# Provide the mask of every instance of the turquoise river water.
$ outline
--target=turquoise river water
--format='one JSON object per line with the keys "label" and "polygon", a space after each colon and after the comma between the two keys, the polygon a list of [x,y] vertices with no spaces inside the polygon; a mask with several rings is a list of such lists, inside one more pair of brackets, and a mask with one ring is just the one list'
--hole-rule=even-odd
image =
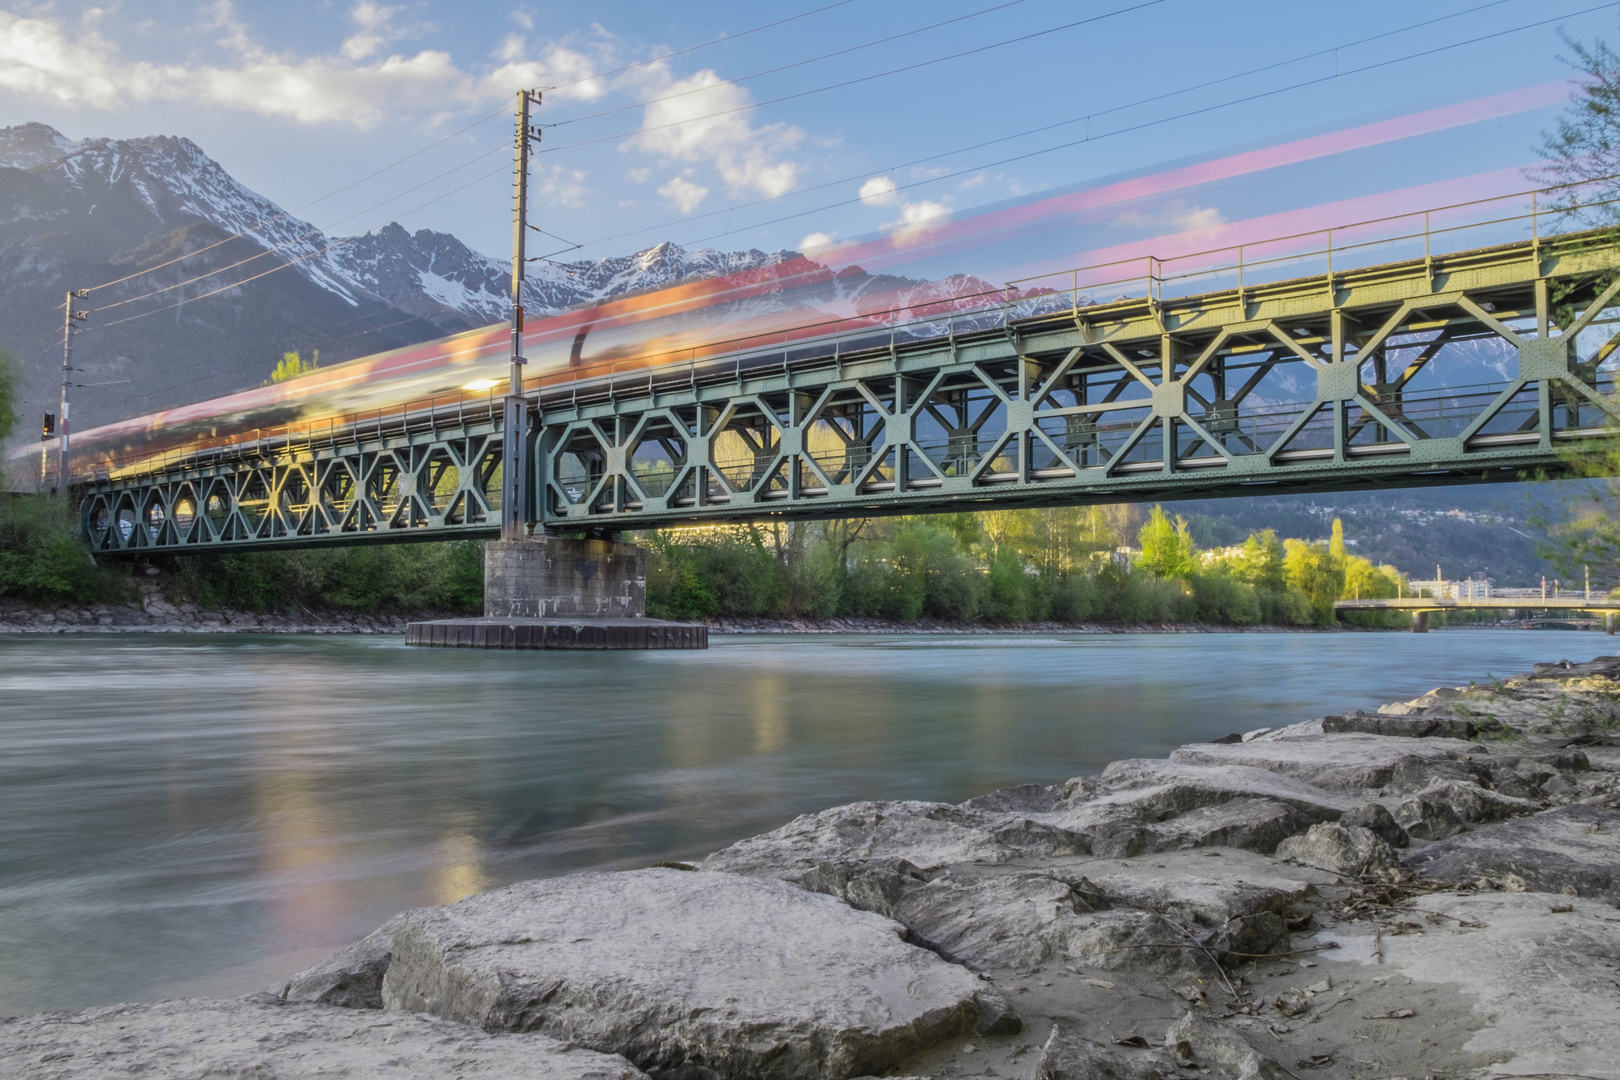
{"label": "turquoise river water", "polygon": [[262,988],[410,906],[446,902],[516,879],[698,856],[807,812],[862,798],[961,800],[1009,783],[1060,781],[1125,757],[1162,755],[1179,744],[1413,696],[1431,688],[1526,670],[1534,662],[1612,651],[1600,634],[1457,630],[1449,633],[1024,636],[717,636],[707,653],[501,653],[408,649],[395,638],[226,636],[0,636],[0,1015],[195,994],[234,995]]}

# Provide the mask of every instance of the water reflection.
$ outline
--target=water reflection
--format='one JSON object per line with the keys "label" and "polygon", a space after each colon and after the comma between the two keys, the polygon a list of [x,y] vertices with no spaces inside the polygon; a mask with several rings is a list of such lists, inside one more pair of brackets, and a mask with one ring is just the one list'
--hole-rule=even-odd
{"label": "water reflection", "polygon": [[962,799],[1006,783],[1059,781],[1122,757],[1161,754],[1180,743],[1415,694],[1434,686],[1524,669],[1535,660],[1603,651],[1604,638],[1504,632],[1409,635],[1222,635],[1019,638],[718,638],[708,653],[530,655],[405,649],[394,641],[322,638],[0,637],[0,1015],[181,993],[247,993],[412,905],[446,902],[521,878],[695,856],[804,812],[859,798]]}

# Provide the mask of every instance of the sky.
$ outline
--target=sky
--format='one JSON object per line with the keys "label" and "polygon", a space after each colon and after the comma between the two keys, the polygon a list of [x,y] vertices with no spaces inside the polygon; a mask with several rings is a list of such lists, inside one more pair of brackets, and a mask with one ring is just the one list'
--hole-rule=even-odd
{"label": "sky", "polygon": [[[968,217],[988,206],[1025,203],[1317,139],[1334,152],[1226,174],[1156,203],[1161,227],[1267,220],[1310,201],[1376,211],[1379,192],[1473,190],[1466,178],[1492,174],[1497,190],[1536,161],[1534,150],[1567,94],[1562,33],[1578,40],[1620,36],[1620,3],[1537,0],[1329,3],[1263,0],[803,0],[765,5],[717,0],[576,4],[347,0],[89,3],[0,1],[0,126],[41,120],[72,138],[179,135],[191,138],[242,182],[337,236],[394,222],[452,233],[488,255],[510,254],[512,98],[520,86],[543,88],[530,220],[547,232],[529,252],[564,259],[621,255],[663,240],[724,249],[818,249]],[[1450,107],[1465,111],[1446,125],[1413,124],[1369,146],[1343,135]]]}

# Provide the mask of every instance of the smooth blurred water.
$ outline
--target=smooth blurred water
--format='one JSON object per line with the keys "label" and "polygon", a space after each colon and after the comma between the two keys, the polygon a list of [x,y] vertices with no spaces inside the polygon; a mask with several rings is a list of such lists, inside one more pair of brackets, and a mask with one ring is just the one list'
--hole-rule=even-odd
{"label": "smooth blurred water", "polygon": [[261,988],[409,906],[448,901],[516,879],[699,855],[808,811],[866,797],[959,801],[1009,783],[1064,780],[1127,756],[1161,755],[1183,743],[1413,696],[1433,687],[1526,670],[1532,662],[1608,652],[1614,640],[1587,633],[1463,631],[1413,634],[717,637],[707,653],[513,653],[408,649],[391,638],[202,636],[0,636],[0,1015],[192,994],[239,994]]}

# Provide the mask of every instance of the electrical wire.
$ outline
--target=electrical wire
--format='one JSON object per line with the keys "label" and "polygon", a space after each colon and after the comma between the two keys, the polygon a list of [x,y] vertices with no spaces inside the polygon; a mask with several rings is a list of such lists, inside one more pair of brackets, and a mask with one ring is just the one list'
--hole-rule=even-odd
{"label": "electrical wire", "polygon": [[119,278],[89,288],[92,292],[125,282],[192,257],[277,223],[387,172],[485,123],[506,111],[503,107],[446,136],[320,197],[197,250]]}
{"label": "electrical wire", "polygon": [[700,214],[691,215],[577,244],[572,249],[590,247],[649,232],[654,232],[691,222],[733,213],[737,210],[768,204],[857,181],[871,176],[889,173],[1060,128],[1073,125],[1291,65],[1478,12],[1512,2],[1508,0],[1491,0],[1486,3],[1353,41],[1278,61],[1090,113],[873,170],[869,170],[801,188],[791,192],[733,204]]}
{"label": "electrical wire", "polygon": [[[103,323],[98,323],[86,328],[84,332],[103,330],[166,311],[231,290],[300,264],[324,253],[337,245],[350,242],[357,238],[349,237],[336,239],[312,251],[270,269],[240,280],[159,308]],[[506,170],[505,164],[432,198],[404,212],[401,216],[409,215]]]}
{"label": "electrical wire", "polygon": [[[1007,0],[1001,3],[965,14],[842,49],[726,80],[730,83],[737,84],[794,69],[881,45],[1026,3],[1029,0]],[[636,109],[698,93],[711,88],[704,86],[559,121],[544,126],[556,128]]]}
{"label": "electrical wire", "polygon": [[[893,191],[905,191],[1102,140],[1127,133],[1136,132],[1323,83],[1460,48],[1598,11],[1620,7],[1620,0],[1614,0],[1550,18],[1385,60],[1198,108],[1047,147],[896,186]],[[795,219],[863,201],[856,197],[822,205],[811,209],[729,229],[685,242],[689,245],[703,243],[735,233]]]}
{"label": "electrical wire", "polygon": [[1138,3],[1086,18],[951,54],[909,64],[879,72],[702,115],[603,136],[579,140],[554,147],[542,147],[536,154],[555,153],[574,148],[622,139],[711,119],[734,115],[787,101],[800,99],[940,64],[1086,25],[1160,5],[1168,0],[1144,0]]}
{"label": "electrical wire", "polygon": [[[311,231],[270,247],[230,265],[209,270],[183,281],[93,309],[93,313],[105,311],[169,292],[252,262],[324,233],[324,229],[312,228]],[[331,228],[364,215],[478,162],[497,152],[510,149],[503,144],[491,148],[449,169],[353,214],[330,223],[326,228]]]}
{"label": "electrical wire", "polygon": [[[906,71],[972,55],[989,50],[1024,41],[1094,22],[1128,12],[1154,6],[1166,2],[1166,0],[1142,0],[1144,1],[1131,7],[1125,8],[1080,20],[1072,21],[1063,25],[1042,30],[967,50],[946,56],[935,58],[915,64],[889,70],[872,75],[865,76],[829,87],[816,88],[812,90],[789,96],[794,97],[803,96],[807,93],[818,93],[841,86],[845,86]],[[123,306],[180,289],[225,271],[231,270],[264,257],[272,253],[302,242],[325,231],[320,229],[312,229],[310,232],[273,246],[228,266],[207,271],[186,280],[157,289],[152,290],[137,296],[128,298],[105,305],[94,310],[103,311]],[[497,146],[441,174],[390,198],[340,220],[328,224],[325,229],[329,229],[367,213],[393,200],[420,188],[481,159],[504,148]],[[1027,0],[1007,0],[1007,2],[966,15],[941,22],[899,35],[894,35],[889,38],[880,40],[892,40],[896,37],[900,37],[945,25],[1025,2]],[[236,237],[229,237],[223,240],[188,254],[169,261],[161,266],[166,266],[204,251],[209,250]],[[152,267],[118,280],[128,280],[143,273],[147,273],[161,267]],[[283,220],[290,216],[292,212],[284,213],[280,218],[255,227],[255,231],[276,220]],[[852,47],[851,49],[841,51],[845,52],[867,47],[875,43],[868,43],[865,45]],[[689,123],[704,117],[696,117],[688,120],[679,121],[678,123]],[[660,125],[645,130],[653,130],[676,125]],[[547,257],[542,257],[542,261],[551,261]],[[759,105],[770,104],[774,102],[763,102]],[[751,105],[745,108],[753,108],[759,106]],[[463,130],[467,130],[476,125],[476,123]],[[838,55],[838,53],[831,53],[827,56]],[[775,100],[787,100],[787,98],[780,98]],[[641,106],[629,106],[626,108],[633,108]],[[728,112],[735,112],[740,110],[728,110]],[[485,117],[484,120],[490,119],[494,114],[489,117]],[[799,65],[787,65],[790,67]],[[558,149],[566,149],[566,146]],[[245,235],[240,233],[236,236]],[[611,110],[616,112],[622,110]],[[803,61],[807,63],[813,61]]]}
{"label": "electrical wire", "polygon": [[671,51],[649,59],[630,63],[623,66],[547,87],[546,90],[558,90],[660,62],[668,59],[739,39],[764,30],[776,27],[847,5],[856,0],[839,0],[837,2],[699,44]]}
{"label": "electrical wire", "polygon": [[[106,288],[166,267],[236,239],[249,235],[319,204],[391,170],[476,128],[507,111],[504,105],[493,112],[413,152],[311,201],[205,247],[126,276],[91,287],[90,292]],[[742,37],[853,3],[856,0],[840,0],[834,3],[708,42],[669,52],[651,60],[641,61],[615,69],[551,87],[555,90],[635,68]],[[58,164],[76,155],[71,154],[51,164]]]}

